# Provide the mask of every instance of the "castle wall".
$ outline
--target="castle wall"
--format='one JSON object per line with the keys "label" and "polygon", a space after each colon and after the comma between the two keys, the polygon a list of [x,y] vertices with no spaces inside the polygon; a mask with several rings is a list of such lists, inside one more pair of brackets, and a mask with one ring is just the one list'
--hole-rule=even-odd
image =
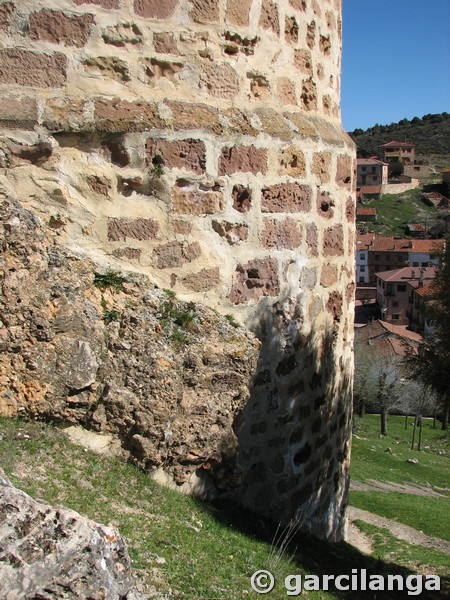
{"label": "castle wall", "polygon": [[250,401],[236,424],[244,482],[236,495],[242,503],[279,521],[298,516],[305,526],[321,536],[337,540],[343,532],[348,478],[351,399],[354,273],[354,147],[340,125],[341,0],[13,0],[0,3],[0,107],[2,192],[19,198],[50,221],[73,252],[90,256],[107,268],[145,272],[161,287],[172,289],[179,297],[201,301],[235,317],[255,331],[263,343]]}

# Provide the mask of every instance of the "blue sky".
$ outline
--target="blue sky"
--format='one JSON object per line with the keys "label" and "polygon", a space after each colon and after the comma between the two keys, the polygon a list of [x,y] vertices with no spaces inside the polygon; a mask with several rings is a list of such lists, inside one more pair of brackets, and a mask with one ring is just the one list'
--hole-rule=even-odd
{"label": "blue sky", "polygon": [[343,0],[343,45],[341,103],[343,128],[349,132],[357,128],[365,129],[376,124],[386,125],[407,118],[450,111],[450,0]]}

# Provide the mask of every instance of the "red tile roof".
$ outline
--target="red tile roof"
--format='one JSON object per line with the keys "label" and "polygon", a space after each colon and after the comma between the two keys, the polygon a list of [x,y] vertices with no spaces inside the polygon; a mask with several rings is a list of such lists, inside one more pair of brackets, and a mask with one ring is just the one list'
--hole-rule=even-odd
{"label": "red tile roof", "polygon": [[433,267],[420,268],[418,267],[404,267],[399,269],[375,273],[376,277],[383,281],[392,283],[393,282],[400,283],[404,282],[414,287],[418,287],[420,280],[429,282],[435,279],[437,268]]}
{"label": "red tile roof", "polygon": [[434,283],[432,283],[425,286],[417,288],[414,293],[423,298],[429,298],[434,296],[436,292],[436,287]]}
{"label": "red tile roof", "polygon": [[364,186],[357,187],[357,191],[363,194],[368,194],[366,195],[375,194],[381,194],[381,185],[368,185]]}
{"label": "red tile roof", "polygon": [[411,143],[403,142],[391,141],[391,142],[378,146],[379,148],[394,147],[415,147],[415,144]]}
{"label": "red tile roof", "polygon": [[388,166],[388,163],[386,163],[382,161],[377,158],[371,157],[373,158],[358,158],[357,161],[357,166],[381,165],[385,165]]}
{"label": "red tile roof", "polygon": [[357,216],[376,216],[377,212],[375,208],[365,207],[359,207],[361,208],[357,208]]}

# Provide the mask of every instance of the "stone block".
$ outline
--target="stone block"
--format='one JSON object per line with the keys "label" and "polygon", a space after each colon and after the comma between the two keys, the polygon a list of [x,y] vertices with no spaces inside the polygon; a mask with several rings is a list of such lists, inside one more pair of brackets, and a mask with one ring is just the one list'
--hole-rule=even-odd
{"label": "stone block", "polygon": [[261,192],[261,206],[262,212],[269,213],[276,213],[287,212],[291,213],[298,212],[308,212],[311,208],[311,187],[295,183],[283,183],[263,188]]}
{"label": "stone block", "polygon": [[91,125],[88,121],[85,115],[86,101],[65,97],[54,97],[46,100],[43,112],[42,121],[44,127],[50,131],[65,131],[65,132],[86,130]]}
{"label": "stone block", "polygon": [[218,63],[204,62],[201,68],[200,81],[200,87],[210,95],[217,98],[230,99],[234,98],[239,91],[240,83],[238,75],[231,65],[224,63]]}
{"label": "stone block", "polygon": [[44,9],[31,14],[29,18],[29,34],[31,39],[50,42],[56,44],[63,44],[67,46],[83,47],[88,41],[94,21],[94,17],[92,14],[74,15],[69,15],[62,11],[56,11]]}
{"label": "stone block", "polygon": [[264,247],[277,250],[284,249],[294,249],[300,246],[302,239],[300,224],[290,218],[279,221],[279,220],[265,218],[263,222],[263,230],[261,236],[261,242]]}
{"label": "stone block", "polygon": [[203,130],[218,135],[222,134],[224,129],[220,119],[218,110],[207,105],[196,103],[189,103],[174,101],[167,101],[166,104],[170,109],[172,113],[172,126],[175,131],[186,130]]}
{"label": "stone block", "polygon": [[143,34],[140,28],[137,24],[129,22],[122,22],[105,28],[102,33],[102,38],[105,43],[119,47],[126,47],[127,44],[136,45],[143,42]]}
{"label": "stone block", "polygon": [[314,20],[311,23],[307,24],[307,29],[306,42],[308,46],[311,50],[314,48],[316,36],[316,24]]}
{"label": "stone block", "polygon": [[272,137],[287,141],[293,139],[293,133],[288,123],[282,114],[270,108],[265,107],[263,108],[258,108],[254,111],[260,121],[262,131]]}
{"label": "stone block", "polygon": [[333,316],[333,320],[339,321],[343,313],[343,300],[342,295],[339,291],[334,291],[330,293],[329,298],[326,305],[326,310]]}
{"label": "stone block", "polygon": [[218,267],[213,268],[205,268],[196,273],[191,273],[184,277],[182,281],[186,287],[198,293],[207,291],[217,286],[220,282],[220,272]]}
{"label": "stone block", "polygon": [[252,195],[252,189],[239,184],[238,184],[233,187],[232,193],[233,203],[233,208],[239,212],[244,213],[249,211],[251,207]]}
{"label": "stone block", "polygon": [[297,49],[294,53],[294,66],[298,69],[300,73],[305,75],[312,76],[313,72],[313,65],[312,56],[310,51],[305,49]]}
{"label": "stone block", "polygon": [[191,7],[189,15],[192,20],[197,23],[213,23],[219,20],[219,0],[191,0]]}
{"label": "stone block", "polygon": [[286,77],[281,77],[277,79],[276,86],[276,94],[278,99],[282,105],[297,105],[296,89],[295,84],[293,81]]}
{"label": "stone block", "polygon": [[292,44],[298,44],[299,28],[296,18],[293,16],[285,16],[285,37],[286,41]]}
{"label": "stone block", "polygon": [[153,35],[153,45],[156,52],[159,53],[178,55],[179,53],[177,46],[176,40],[173,33],[163,32],[159,33],[155,32]]}
{"label": "stone block", "polygon": [[321,277],[320,282],[322,287],[329,287],[337,283],[339,278],[338,275],[338,270],[337,266],[329,264],[323,264],[321,272]]}
{"label": "stone block", "polygon": [[174,13],[179,4],[179,0],[134,0],[134,12],[140,17],[152,19],[167,19],[173,16]]}
{"label": "stone block", "polygon": [[221,236],[225,238],[230,245],[234,245],[242,242],[247,240],[248,234],[248,225],[236,223],[231,223],[227,221],[213,221],[212,226],[213,230]]}
{"label": "stone block", "polygon": [[125,258],[129,260],[139,260],[141,256],[141,249],[134,248],[128,247],[123,248],[119,248],[113,251],[112,253],[115,257],[120,259]]}
{"label": "stone block", "polygon": [[61,87],[65,84],[67,75],[67,59],[64,54],[57,52],[51,54],[47,54],[20,49],[2,49],[0,52],[0,84],[12,84],[40,88]]}
{"label": "stone block", "polygon": [[158,222],[152,219],[146,219],[140,218],[131,220],[122,218],[110,218],[108,221],[108,241],[126,241],[127,238],[139,240],[152,240],[157,237],[159,230],[159,226]]}
{"label": "stone block", "polygon": [[79,6],[83,4],[93,5],[98,6],[106,10],[114,10],[120,8],[121,0],[73,0],[74,3]]}
{"label": "stone block", "polygon": [[319,193],[317,199],[317,211],[319,215],[325,218],[330,219],[334,216],[334,206],[335,204],[329,193],[325,192]]}
{"label": "stone block", "polygon": [[38,119],[38,115],[37,102],[35,98],[24,96],[16,96],[6,95],[0,97],[0,126],[8,128],[32,130],[37,123]]}
{"label": "stone block", "polygon": [[87,176],[87,181],[90,187],[95,193],[109,197],[112,187],[112,183],[107,177],[103,176],[93,175]]}
{"label": "stone block", "polygon": [[87,68],[89,70],[97,71],[103,75],[119,82],[127,82],[131,80],[130,69],[126,62],[116,57],[110,56],[102,56],[100,57],[90,57],[85,59],[83,63]]}
{"label": "stone block", "polygon": [[354,223],[356,216],[356,208],[355,201],[353,197],[349,197],[347,200],[346,205],[346,215],[347,219],[350,223]]}
{"label": "stone block", "polygon": [[289,5],[295,9],[298,10],[302,11],[306,11],[307,5],[307,0],[289,0]]}
{"label": "stone block", "polygon": [[182,242],[172,241],[157,247],[154,251],[154,255],[157,260],[157,267],[161,269],[180,267],[189,262],[191,262],[201,255],[201,249],[199,243],[195,242],[188,244]]}
{"label": "stone block", "polygon": [[325,257],[334,256],[343,256],[344,252],[344,242],[343,229],[342,225],[336,225],[325,230],[324,234],[323,243],[323,254]]}
{"label": "stone block", "polygon": [[212,214],[222,212],[224,207],[223,194],[218,186],[208,187],[201,184],[189,182],[184,180],[178,180],[172,191],[172,204],[174,212],[182,214],[201,215]]}
{"label": "stone block", "polygon": [[312,77],[306,80],[303,80],[302,85],[301,96],[301,100],[303,107],[307,110],[317,110],[317,86]]}
{"label": "stone block", "polygon": [[233,283],[229,298],[234,304],[242,304],[259,299],[265,296],[277,296],[280,290],[278,272],[278,264],[276,260],[272,258],[265,258],[263,259],[255,259],[243,264],[238,265],[235,272]]}
{"label": "stone block", "polygon": [[313,257],[318,257],[318,232],[317,227],[314,223],[310,223],[306,225],[306,239],[309,255]]}
{"label": "stone block", "polygon": [[9,26],[10,22],[10,18],[15,9],[15,6],[13,2],[5,2],[0,5],[0,30],[6,30]]}
{"label": "stone block", "polygon": [[339,155],[337,161],[336,177],[335,179],[339,186],[350,188],[352,180],[353,169],[353,165],[351,157],[347,155]]}
{"label": "stone block", "polygon": [[330,181],[330,176],[331,154],[328,152],[314,152],[311,165],[311,170],[312,174],[316,176],[320,183],[325,183]]}
{"label": "stone block", "polygon": [[255,137],[258,135],[259,131],[254,126],[252,122],[252,113],[238,109],[232,108],[223,111],[223,118],[226,119],[226,124],[225,128],[227,133],[230,134],[249,135]]}
{"label": "stone block", "polygon": [[247,146],[242,146],[223,147],[219,160],[219,176],[227,175],[231,175],[238,172],[247,172],[255,174],[260,173],[267,174],[267,149],[263,148],[257,148],[253,145]]}
{"label": "stone block", "polygon": [[204,143],[199,140],[191,139],[174,141],[158,140],[148,139],[146,146],[146,155],[148,165],[152,164],[155,159],[166,168],[175,168],[184,169],[199,174],[204,173],[206,164],[206,151]]}
{"label": "stone block", "polygon": [[115,98],[110,100],[98,97],[95,101],[94,113],[96,129],[101,132],[115,133],[122,132],[139,132],[154,128],[159,129],[165,128],[165,122],[159,117],[157,103],[138,101],[126,101]]}
{"label": "stone block", "polygon": [[306,163],[304,153],[298,148],[292,145],[282,149],[279,154],[279,174],[285,174],[295,178],[301,178],[306,176]]}
{"label": "stone block", "polygon": [[192,229],[192,225],[190,222],[181,220],[176,220],[172,222],[172,226],[173,230],[176,234],[187,235],[191,233]]}
{"label": "stone block", "polygon": [[240,27],[244,27],[249,25],[249,14],[252,3],[252,0],[227,0],[226,13],[226,18],[227,22],[233,25]]}
{"label": "stone block", "polygon": [[259,25],[260,29],[270,29],[278,35],[280,34],[280,26],[278,9],[277,5],[273,3],[269,0],[263,0],[261,10]]}

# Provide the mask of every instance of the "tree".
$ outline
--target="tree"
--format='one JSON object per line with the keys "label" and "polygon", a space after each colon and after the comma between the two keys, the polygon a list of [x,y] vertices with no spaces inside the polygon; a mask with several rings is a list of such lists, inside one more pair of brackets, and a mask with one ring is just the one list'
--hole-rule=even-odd
{"label": "tree", "polygon": [[450,406],[450,238],[447,238],[441,258],[441,264],[435,280],[433,298],[426,306],[426,315],[431,325],[430,331],[420,345],[417,353],[408,352],[405,362],[410,376],[435,392],[439,400],[443,415],[442,429],[446,430],[448,421]]}

